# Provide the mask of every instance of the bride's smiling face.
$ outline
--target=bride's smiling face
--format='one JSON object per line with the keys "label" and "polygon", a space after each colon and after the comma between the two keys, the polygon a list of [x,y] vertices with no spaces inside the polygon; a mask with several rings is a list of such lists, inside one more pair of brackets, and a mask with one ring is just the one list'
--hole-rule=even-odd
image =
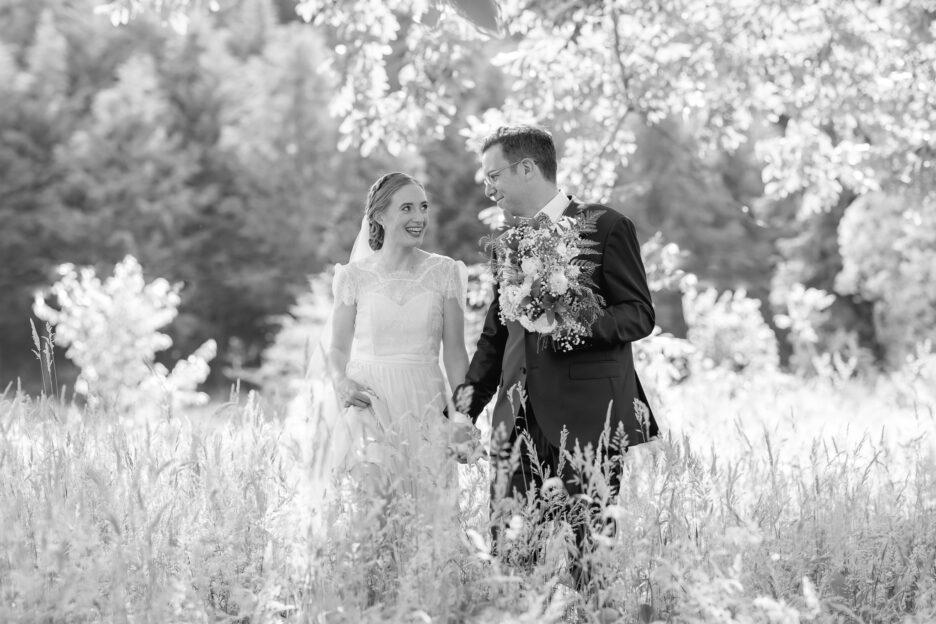
{"label": "bride's smiling face", "polygon": [[425,192],[419,186],[412,184],[401,188],[394,194],[385,210],[378,217],[378,222],[384,227],[384,247],[414,247],[422,244],[428,224],[429,207]]}

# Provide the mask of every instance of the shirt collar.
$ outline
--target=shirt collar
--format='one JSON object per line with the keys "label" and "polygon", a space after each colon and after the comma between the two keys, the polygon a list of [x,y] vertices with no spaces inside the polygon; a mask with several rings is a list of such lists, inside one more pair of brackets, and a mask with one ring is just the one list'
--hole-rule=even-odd
{"label": "shirt collar", "polygon": [[570,198],[560,191],[559,190],[556,195],[536,214],[544,214],[550,218],[553,222],[557,221],[561,216],[570,203]]}

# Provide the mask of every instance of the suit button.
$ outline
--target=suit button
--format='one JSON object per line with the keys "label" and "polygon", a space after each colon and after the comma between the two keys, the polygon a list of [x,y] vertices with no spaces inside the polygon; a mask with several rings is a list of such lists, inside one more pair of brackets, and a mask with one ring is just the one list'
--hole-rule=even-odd
{"label": "suit button", "polygon": [[521,366],[520,372],[522,375],[526,375],[527,374],[527,370],[525,366],[523,366],[522,368]]}

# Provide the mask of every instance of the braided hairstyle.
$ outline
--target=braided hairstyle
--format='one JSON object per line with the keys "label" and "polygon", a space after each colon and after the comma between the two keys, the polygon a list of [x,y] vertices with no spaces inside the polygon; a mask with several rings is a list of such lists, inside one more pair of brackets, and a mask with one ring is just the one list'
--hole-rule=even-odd
{"label": "braided hairstyle", "polygon": [[415,185],[424,190],[423,185],[410,175],[398,171],[381,176],[370,188],[365,205],[365,213],[369,228],[369,237],[368,242],[371,249],[376,251],[382,248],[385,234],[384,228],[375,218],[387,209],[395,193],[405,186]]}

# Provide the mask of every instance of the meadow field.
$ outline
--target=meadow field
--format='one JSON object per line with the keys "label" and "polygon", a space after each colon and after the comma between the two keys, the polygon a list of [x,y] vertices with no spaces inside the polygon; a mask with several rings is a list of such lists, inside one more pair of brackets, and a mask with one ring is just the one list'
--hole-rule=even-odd
{"label": "meadow field", "polygon": [[[315,442],[309,414],[266,403],[259,394],[233,392],[227,403],[140,420],[7,388],[0,399],[0,622],[550,622],[554,621],[695,622],[936,622],[936,425],[929,370],[874,379],[801,379],[778,372],[744,376],[722,371],[700,372],[659,392],[655,407],[665,434],[661,440],[629,452],[621,496],[609,512],[619,526],[616,538],[601,539],[595,559],[625,615],[583,605],[572,616],[556,587],[562,568],[562,549],[554,549],[534,571],[513,568],[489,554],[485,462],[462,468],[457,531],[437,521],[432,501],[401,499],[377,505],[352,487],[340,506],[318,513],[305,484]],[[517,548],[530,536],[518,529]]]}
{"label": "meadow field", "polygon": [[[450,0],[0,0],[0,624],[415,623],[936,624],[936,62],[936,0],[681,2]],[[636,366],[663,435],[625,454],[621,495],[601,503],[590,561],[604,588],[599,602],[583,601],[568,589],[568,524],[531,522],[559,504],[552,491],[495,522],[489,517],[489,465],[483,460],[458,468],[458,484],[433,496],[406,494],[400,483],[455,474],[429,462],[372,474],[362,465],[331,487],[328,505],[313,471],[334,440],[323,432],[316,405],[324,382],[310,364],[332,307],[334,266],[348,261],[372,184],[390,171],[406,171],[424,183],[432,209],[425,249],[469,264],[465,338],[471,350],[493,295],[493,276],[478,241],[500,226],[478,150],[498,126],[540,125],[555,136],[557,167],[528,157],[564,193],[620,211],[633,222],[653,299],[656,330],[634,344]],[[492,521],[504,532],[503,552],[492,553]],[[543,551],[535,566],[522,565],[534,549]]]}

